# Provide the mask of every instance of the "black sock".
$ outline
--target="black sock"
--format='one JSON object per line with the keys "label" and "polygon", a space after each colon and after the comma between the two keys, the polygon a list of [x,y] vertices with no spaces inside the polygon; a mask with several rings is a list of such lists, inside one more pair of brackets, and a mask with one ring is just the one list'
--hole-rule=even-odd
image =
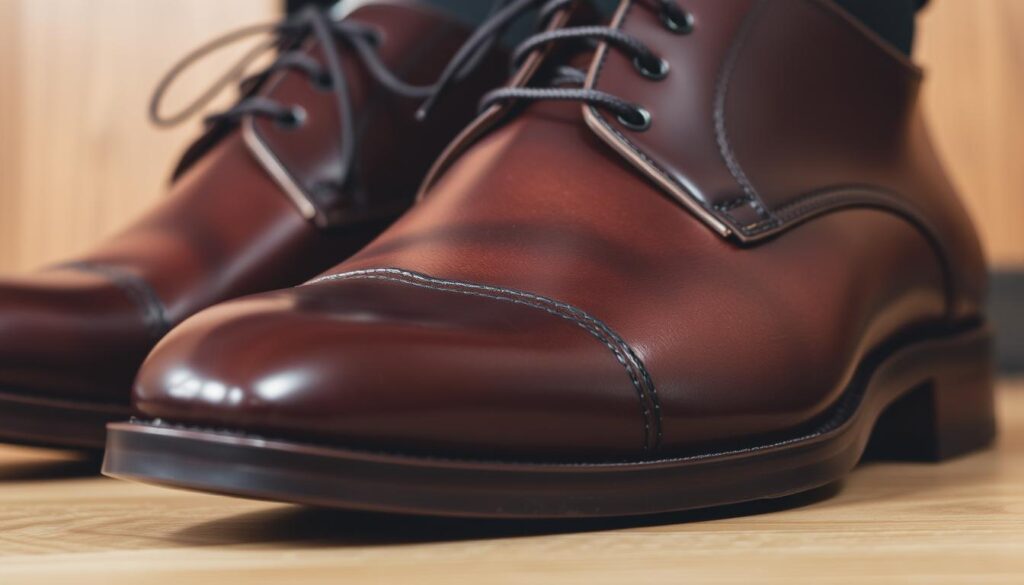
{"label": "black sock", "polygon": [[912,51],[915,28],[915,13],[924,4],[926,0],[833,0],[839,5],[864,23],[882,38],[909,55]]}
{"label": "black sock", "polygon": [[[909,55],[913,46],[915,12],[928,0],[832,0],[876,32],[879,36]],[[471,24],[480,21],[490,13],[492,2],[488,0],[426,0],[451,12]],[[334,0],[288,0],[288,10],[295,10],[306,4],[330,5]],[[618,5],[618,0],[597,0],[597,4],[610,12]],[[681,0],[681,5],[685,6],[685,0]]]}

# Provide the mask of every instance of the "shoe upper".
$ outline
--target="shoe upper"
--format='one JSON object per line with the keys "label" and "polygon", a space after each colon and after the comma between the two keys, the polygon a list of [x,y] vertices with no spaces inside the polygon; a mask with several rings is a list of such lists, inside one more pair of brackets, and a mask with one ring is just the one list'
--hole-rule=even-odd
{"label": "shoe upper", "polygon": [[611,27],[643,42],[670,67],[661,80],[642,76],[635,61],[607,43],[581,57],[588,69],[586,85],[647,109],[651,126],[639,131],[597,105],[554,100],[492,108],[460,136],[436,165],[416,206],[358,254],[303,286],[225,303],[189,319],[160,343],[144,364],[135,387],[134,406],[141,417],[376,449],[517,460],[587,461],[669,457],[793,432],[825,415],[872,354],[920,332],[950,329],[979,321],[985,286],[984,262],[972,225],[942,171],[920,120],[920,71],[828,2],[813,0],[688,0],[693,31],[667,26],[661,2],[623,0]]}
{"label": "shoe upper", "polygon": [[[335,47],[348,94],[355,139],[354,168],[343,178],[338,177],[343,145],[337,129],[345,124],[334,89],[300,68],[280,68],[258,80],[243,97],[280,103],[304,115],[292,125],[250,114],[228,123],[213,123],[185,155],[165,200],[144,217],[83,255],[30,274],[0,279],[0,390],[125,404],[132,381],[145,354],[173,326],[204,307],[237,296],[292,285],[314,276],[360,248],[410,205],[425,172],[447,142],[474,116],[477,98],[504,77],[492,66],[482,67],[463,81],[459,92],[439,102],[434,115],[419,123],[414,116],[420,100],[395,94],[380,85],[351,48],[339,39]],[[426,87],[438,76],[470,31],[432,8],[411,1],[363,2],[344,19],[374,32],[380,62],[409,85]],[[307,56],[324,65],[329,49],[310,34],[281,49]]]}

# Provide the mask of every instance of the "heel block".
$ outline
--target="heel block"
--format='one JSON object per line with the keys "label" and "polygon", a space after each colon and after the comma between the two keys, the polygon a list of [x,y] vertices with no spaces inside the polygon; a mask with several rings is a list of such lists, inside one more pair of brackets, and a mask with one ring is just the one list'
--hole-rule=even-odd
{"label": "heel block", "polygon": [[995,409],[995,379],[991,336],[987,329],[933,349],[924,361],[925,369],[930,372],[927,379],[892,402],[876,421],[866,452],[866,457],[888,460],[939,462],[985,448],[994,441],[997,427]]}

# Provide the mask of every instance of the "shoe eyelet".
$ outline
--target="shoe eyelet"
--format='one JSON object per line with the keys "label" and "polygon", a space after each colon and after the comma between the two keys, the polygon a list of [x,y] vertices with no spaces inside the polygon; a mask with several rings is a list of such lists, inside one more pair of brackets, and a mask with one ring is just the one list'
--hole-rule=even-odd
{"label": "shoe eyelet", "polygon": [[676,34],[685,35],[692,33],[695,27],[694,16],[689,12],[680,10],[679,15],[674,15],[669,11],[663,11],[661,14],[661,20],[666,29]]}
{"label": "shoe eyelet", "polygon": [[312,86],[316,89],[323,92],[331,92],[334,88],[333,82],[329,75],[324,71],[309,77]]}
{"label": "shoe eyelet", "polygon": [[646,60],[638,56],[633,61],[634,66],[640,74],[649,79],[654,80],[662,80],[667,76],[670,68],[669,64],[665,59],[654,57]]}
{"label": "shoe eyelet", "polygon": [[625,116],[621,114],[617,116],[617,120],[625,127],[633,131],[641,132],[646,130],[651,127],[652,117],[649,111],[642,107],[636,107],[635,114],[638,119],[631,120]]}
{"label": "shoe eyelet", "polygon": [[378,49],[383,45],[386,39],[386,35],[384,31],[378,27],[374,26],[367,27],[365,37],[367,41],[373,48]]}
{"label": "shoe eyelet", "polygon": [[275,122],[278,127],[285,130],[295,130],[305,125],[308,117],[307,112],[302,106],[296,105],[291,107],[289,111],[276,118]]}

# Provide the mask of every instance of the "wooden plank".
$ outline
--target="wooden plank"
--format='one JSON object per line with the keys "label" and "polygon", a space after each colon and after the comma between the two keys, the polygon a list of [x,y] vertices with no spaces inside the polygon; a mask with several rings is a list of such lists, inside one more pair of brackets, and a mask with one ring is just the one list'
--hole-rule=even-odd
{"label": "wooden plank", "polygon": [[661,583],[877,584],[910,583],[933,584],[1024,583],[1024,433],[1024,380],[1006,385],[1000,397],[1002,432],[998,448],[942,464],[871,463],[861,466],[840,489],[789,500],[706,513],[608,522],[560,523],[450,520],[321,511],[151,487],[89,476],[90,467],[49,452],[0,446],[0,583],[160,584],[201,583],[231,584],[374,583],[578,583],[587,585]]}

